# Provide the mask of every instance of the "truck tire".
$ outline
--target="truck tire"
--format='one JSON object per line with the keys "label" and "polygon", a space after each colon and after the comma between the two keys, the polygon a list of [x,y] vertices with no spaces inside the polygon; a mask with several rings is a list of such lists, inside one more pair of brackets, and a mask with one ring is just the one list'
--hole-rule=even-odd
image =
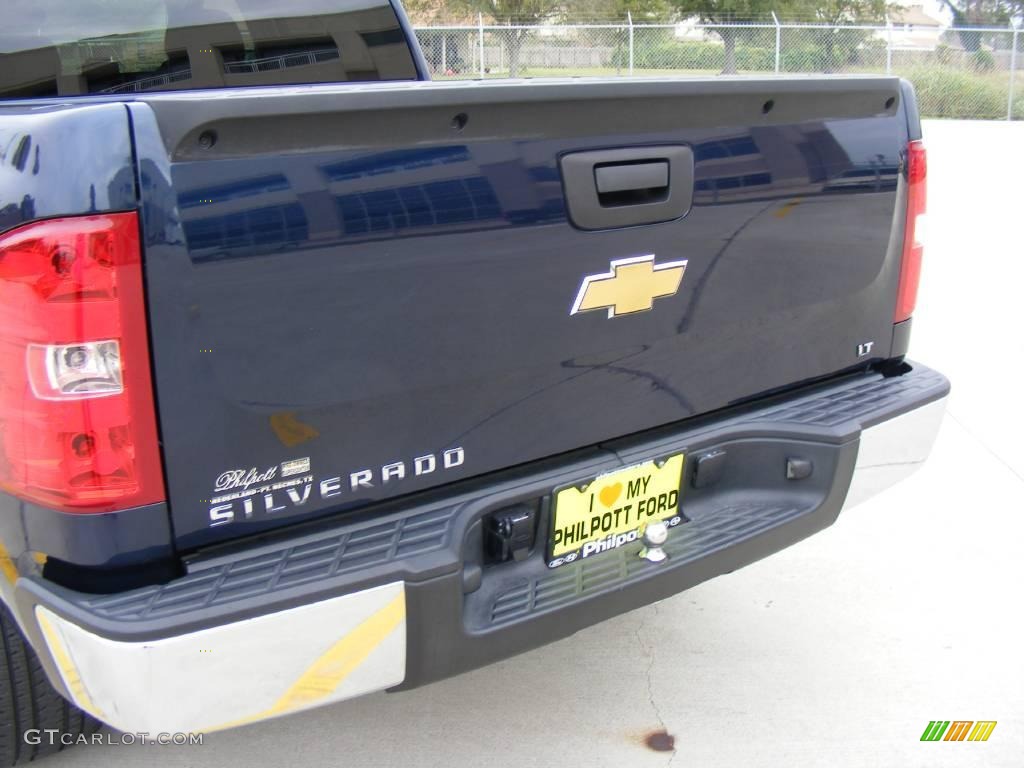
{"label": "truck tire", "polygon": [[[0,635],[3,645],[0,661],[0,766],[12,766],[28,762],[62,750],[66,746],[61,740],[72,743],[82,734],[92,734],[101,727],[101,723],[64,699],[49,682],[36,653],[26,641],[17,623],[5,604],[0,609]],[[25,739],[25,733],[31,729],[39,729],[40,742],[34,745]],[[44,729],[54,729],[59,732],[51,742]]]}

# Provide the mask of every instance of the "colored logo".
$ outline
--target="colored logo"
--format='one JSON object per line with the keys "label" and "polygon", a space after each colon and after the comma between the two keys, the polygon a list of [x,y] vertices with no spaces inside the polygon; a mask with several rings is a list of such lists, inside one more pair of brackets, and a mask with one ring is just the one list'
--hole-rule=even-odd
{"label": "colored logo", "polygon": [[594,310],[606,309],[608,318],[651,310],[655,299],[675,295],[679,288],[687,265],[686,260],[661,264],[655,264],[655,256],[654,254],[611,261],[609,272],[584,277],[570,314]]}
{"label": "colored logo", "polygon": [[998,721],[930,721],[920,740],[925,741],[987,741]]}

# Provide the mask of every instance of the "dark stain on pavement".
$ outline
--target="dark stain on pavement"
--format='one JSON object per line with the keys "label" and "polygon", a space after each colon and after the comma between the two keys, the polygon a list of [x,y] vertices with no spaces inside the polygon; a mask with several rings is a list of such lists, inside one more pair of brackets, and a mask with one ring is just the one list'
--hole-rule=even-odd
{"label": "dark stain on pavement", "polygon": [[649,733],[644,740],[647,747],[654,751],[664,752],[673,751],[675,748],[675,737],[663,730]]}

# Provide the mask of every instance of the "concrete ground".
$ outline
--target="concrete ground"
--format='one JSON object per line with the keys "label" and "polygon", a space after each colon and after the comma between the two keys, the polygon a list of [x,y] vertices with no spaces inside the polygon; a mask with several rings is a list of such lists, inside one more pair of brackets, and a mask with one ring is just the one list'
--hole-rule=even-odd
{"label": "concrete ground", "polygon": [[[270,765],[359,766],[666,766],[986,766],[1024,767],[1024,420],[1020,408],[1024,370],[1024,330],[1019,319],[1024,281],[1024,234],[1020,184],[1024,176],[1024,124],[933,122],[926,125],[930,170],[930,213],[925,268],[911,354],[954,380],[949,412],[929,464],[905,483],[844,515],[834,527],[778,555],[651,607],[641,609],[529,654],[410,693],[370,697],[207,737],[202,747],[92,747],[76,749],[49,762],[50,766],[235,766]],[[987,743],[921,743],[921,734],[931,719],[999,721]],[[675,736],[675,752],[656,752],[645,746],[645,736],[661,729]]]}

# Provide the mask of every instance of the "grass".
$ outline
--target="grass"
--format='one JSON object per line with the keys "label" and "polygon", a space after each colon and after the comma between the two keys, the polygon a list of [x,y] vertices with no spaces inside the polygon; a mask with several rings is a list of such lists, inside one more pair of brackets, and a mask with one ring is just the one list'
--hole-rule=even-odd
{"label": "grass", "polygon": [[[1006,119],[1007,115],[1009,92],[1009,73],[997,72],[983,74],[938,67],[908,69],[899,73],[914,84],[922,116],[932,118],[981,119]],[[1015,120],[1024,119],[1024,76],[1020,76],[1016,82],[1012,115]]]}

